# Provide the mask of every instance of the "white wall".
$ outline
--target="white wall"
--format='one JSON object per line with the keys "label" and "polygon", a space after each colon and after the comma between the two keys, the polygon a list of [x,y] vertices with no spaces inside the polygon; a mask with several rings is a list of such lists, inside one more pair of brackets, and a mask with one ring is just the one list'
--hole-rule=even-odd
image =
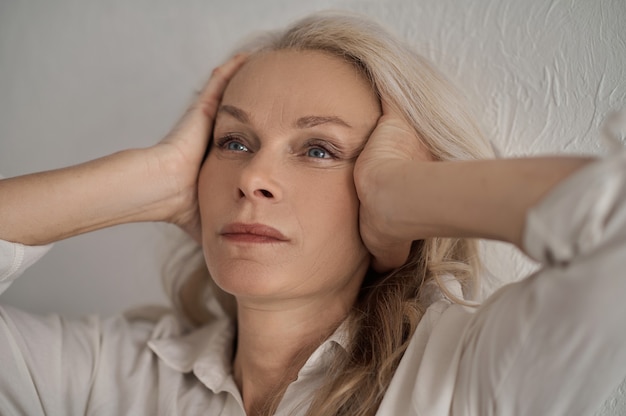
{"label": "white wall", "polygon": [[[610,110],[626,106],[626,2],[622,0],[553,1],[549,0],[398,0],[376,1],[355,0],[291,1],[123,0],[98,1],[94,0],[0,1],[0,173],[9,176],[59,167],[101,156],[123,148],[147,146],[159,140],[168,131],[200,85],[238,39],[254,30],[278,27],[307,12],[330,7],[358,10],[374,16],[415,45],[471,95],[488,133],[506,155],[564,152],[599,152],[598,126]],[[90,313],[110,314],[137,303],[164,302],[159,279],[163,230],[152,224],[138,224],[110,229],[61,242],[3,296],[3,301],[37,312],[56,311],[71,315]],[[509,252],[493,266],[498,273],[516,277],[528,271],[529,265]]]}

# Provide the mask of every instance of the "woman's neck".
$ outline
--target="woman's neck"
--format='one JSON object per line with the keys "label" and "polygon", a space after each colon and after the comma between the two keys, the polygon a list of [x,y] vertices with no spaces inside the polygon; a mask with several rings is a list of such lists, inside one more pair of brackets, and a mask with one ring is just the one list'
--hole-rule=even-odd
{"label": "woman's neck", "polygon": [[333,298],[313,299],[306,302],[293,300],[276,303],[265,303],[238,301],[238,331],[237,346],[234,362],[234,377],[242,395],[247,414],[252,415],[264,408],[275,399],[283,394],[288,384],[296,379],[299,371],[309,357],[322,342],[332,334],[345,318],[351,309],[358,291],[358,286],[351,297],[346,297],[345,293]]}

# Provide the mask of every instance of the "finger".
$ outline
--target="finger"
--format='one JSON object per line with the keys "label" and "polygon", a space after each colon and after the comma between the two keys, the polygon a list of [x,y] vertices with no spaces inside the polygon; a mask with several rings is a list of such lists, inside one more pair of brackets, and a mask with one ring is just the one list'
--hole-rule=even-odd
{"label": "finger", "polygon": [[388,272],[405,264],[409,256],[411,247],[411,242],[408,242],[399,244],[389,245],[381,249],[372,252],[372,267],[376,272],[381,273]]}
{"label": "finger", "polygon": [[389,101],[385,98],[381,98],[381,104],[382,116],[386,116],[386,118],[402,118],[401,114],[393,103]]}
{"label": "finger", "polygon": [[410,159],[416,161],[431,161],[435,159],[431,151],[424,141],[415,130],[405,117],[403,113],[399,111],[395,105],[383,98],[381,98],[382,115],[379,123],[383,122],[387,125],[393,126],[395,130],[393,134],[394,138],[395,151],[402,154],[410,155]]}
{"label": "finger", "polygon": [[222,65],[214,69],[209,79],[198,95],[196,101],[192,104],[174,129],[174,133],[184,131],[190,134],[194,137],[201,137],[207,140],[210,132],[224,91],[229,82],[237,71],[245,62],[247,58],[247,54],[237,54]]}
{"label": "finger", "polygon": [[237,54],[220,66],[216,67],[212,72],[211,76],[199,94],[196,104],[200,106],[207,117],[211,119],[215,116],[220,101],[224,91],[229,82],[234,75],[241,67],[245,63],[248,56],[247,54]]}
{"label": "finger", "polygon": [[392,113],[394,113],[390,104],[385,98],[381,98],[381,103],[382,115],[388,115]]}
{"label": "finger", "polygon": [[360,233],[364,243],[370,253],[372,258],[371,267],[377,272],[386,272],[403,265],[406,261],[410,253],[412,241],[408,241],[391,238],[376,230],[377,228],[369,221],[370,217],[366,211],[361,210],[359,219],[360,227]]}

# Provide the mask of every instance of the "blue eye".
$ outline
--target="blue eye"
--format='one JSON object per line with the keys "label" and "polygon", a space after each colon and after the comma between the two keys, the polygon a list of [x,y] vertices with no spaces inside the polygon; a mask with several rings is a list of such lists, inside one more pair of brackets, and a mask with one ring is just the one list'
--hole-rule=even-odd
{"label": "blue eye", "polygon": [[330,157],[327,151],[319,147],[311,147],[307,152],[307,156],[314,158],[328,158]]}
{"label": "blue eye", "polygon": [[232,141],[227,142],[225,146],[227,150],[239,152],[244,152],[248,151],[247,147],[240,143],[236,141]]}

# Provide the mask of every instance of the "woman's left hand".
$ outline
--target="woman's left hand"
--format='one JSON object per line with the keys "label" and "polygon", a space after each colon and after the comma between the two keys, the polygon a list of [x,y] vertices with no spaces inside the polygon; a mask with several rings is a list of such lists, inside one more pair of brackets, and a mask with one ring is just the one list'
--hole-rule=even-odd
{"label": "woman's left hand", "polygon": [[404,188],[401,181],[403,168],[416,162],[432,160],[430,153],[414,130],[395,109],[383,100],[382,105],[382,114],[366,145],[356,161],[354,172],[355,183],[360,203],[360,231],[362,239],[372,255],[372,267],[380,273],[400,266],[406,262],[414,237],[405,235],[406,231],[403,226],[402,207]]}

